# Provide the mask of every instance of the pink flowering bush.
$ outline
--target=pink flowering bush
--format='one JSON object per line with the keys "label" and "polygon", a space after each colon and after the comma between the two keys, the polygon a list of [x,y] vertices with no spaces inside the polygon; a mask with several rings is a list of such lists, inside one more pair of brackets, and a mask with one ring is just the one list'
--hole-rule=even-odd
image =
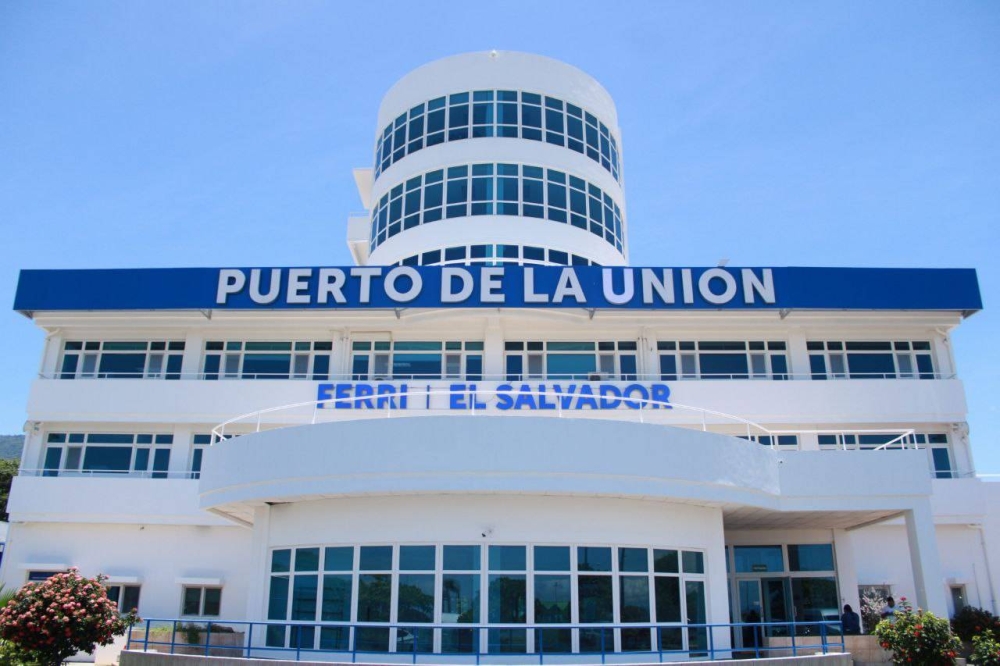
{"label": "pink flowering bush", "polygon": [[100,575],[93,579],[83,578],[75,568],[66,573],[55,575],[43,582],[27,584],[19,590],[14,597],[0,612],[0,638],[7,642],[10,655],[20,661],[36,663],[42,666],[56,666],[77,652],[91,652],[99,645],[108,645],[116,636],[123,635],[128,628],[138,620],[135,609],[123,615],[119,613],[115,603],[108,598],[103,583],[106,577]]}

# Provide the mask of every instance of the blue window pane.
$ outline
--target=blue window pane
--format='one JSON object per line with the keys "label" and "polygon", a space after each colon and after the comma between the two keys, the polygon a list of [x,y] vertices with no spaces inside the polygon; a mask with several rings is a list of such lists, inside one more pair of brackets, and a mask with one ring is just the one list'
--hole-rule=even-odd
{"label": "blue window pane", "polygon": [[317,546],[313,548],[300,548],[296,549],[295,554],[294,567],[296,572],[303,571],[317,571],[319,567],[320,550]]}
{"label": "blue window pane", "polygon": [[134,469],[137,471],[144,471],[148,470],[150,449],[136,449],[135,456]]}
{"label": "blue window pane", "polygon": [[592,354],[549,354],[546,358],[546,370],[548,379],[586,378],[588,374],[596,372],[596,356]]}
{"label": "blue window pane", "polygon": [[810,364],[811,378],[814,380],[826,380],[826,368],[825,357],[822,355],[810,355]]}
{"label": "blue window pane", "polygon": [[271,572],[289,572],[291,564],[291,549],[281,549],[272,551],[271,566]]}
{"label": "blue window pane", "polygon": [[948,450],[944,448],[936,448],[932,450],[932,457],[936,478],[953,478],[954,474],[952,468]]}
{"label": "blue window pane", "polygon": [[611,549],[608,547],[581,547],[577,547],[578,571],[603,571],[607,572],[611,571]]}
{"label": "blue window pane", "polygon": [[400,546],[400,570],[415,571],[433,571],[435,568],[435,546]]}
{"label": "blue window pane", "polygon": [[254,379],[288,379],[291,358],[290,354],[245,354],[243,358],[243,378]]}
{"label": "blue window pane", "polygon": [[352,576],[348,574],[328,574],[323,576],[323,600],[320,620],[325,621],[349,621],[351,612],[352,590]]}
{"label": "blue window pane", "polygon": [[395,353],[393,357],[392,370],[393,377],[399,379],[406,378],[439,379],[441,374],[441,354],[427,354]]}
{"label": "blue window pane", "polygon": [[392,546],[362,546],[360,549],[360,570],[365,571],[392,570]]}
{"label": "blue window pane", "polygon": [[447,545],[443,547],[443,566],[444,570],[453,571],[478,571],[480,568],[480,546],[476,545]]}
{"label": "blue window pane", "polygon": [[569,547],[563,546],[534,546],[534,570],[539,571],[570,571],[570,551]]}
{"label": "blue window pane", "polygon": [[676,357],[672,354],[660,356],[660,364],[661,380],[668,381],[676,381],[677,377]]}
{"label": "blue window pane", "polygon": [[127,472],[130,468],[132,449],[128,447],[115,447],[87,446],[84,458],[83,469],[87,471]]}
{"label": "blue window pane", "polygon": [[808,545],[788,545],[789,571],[834,571],[834,565],[832,545],[828,544],[812,544]]}
{"label": "blue window pane", "polygon": [[523,375],[523,358],[519,355],[515,356],[508,356],[506,359],[506,377],[507,381],[516,381],[521,379]]}
{"label": "blue window pane", "polygon": [[526,569],[526,547],[522,546],[490,546],[488,555],[489,557],[489,566],[490,570],[523,571]]}
{"label": "blue window pane", "polygon": [[699,357],[701,368],[701,378],[706,379],[748,379],[748,371],[747,356],[743,354],[723,354],[701,353]]}
{"label": "blue window pane", "polygon": [[154,478],[166,478],[169,465],[170,449],[157,449],[154,454],[153,465],[154,472],[152,476]]}
{"label": "blue window pane", "polygon": [[859,354],[849,353],[847,355],[850,378],[870,379],[875,378],[895,378],[895,372],[894,355],[890,353],[880,354]]}
{"label": "blue window pane", "polygon": [[329,547],[325,548],[324,559],[324,571],[351,571],[353,568],[353,559],[354,551],[353,547]]}
{"label": "blue window pane", "polygon": [[788,378],[787,358],[783,355],[771,355],[772,375],[775,380],[784,380]]}
{"label": "blue window pane", "polygon": [[780,572],[784,570],[782,551],[781,546],[734,546],[735,572]]}
{"label": "blue window pane", "polygon": [[136,354],[102,354],[98,371],[100,378],[139,378],[143,377],[146,359],[146,353]]}
{"label": "blue window pane", "polygon": [[648,549],[642,548],[619,548],[619,570],[625,572],[644,572],[648,571]]}
{"label": "blue window pane", "polygon": [[270,582],[268,613],[268,620],[283,620],[287,619],[287,610],[289,587],[289,576],[272,576]]}
{"label": "blue window pane", "polygon": [[308,620],[312,621],[316,619],[318,595],[318,575],[298,575],[294,578],[291,620]]}

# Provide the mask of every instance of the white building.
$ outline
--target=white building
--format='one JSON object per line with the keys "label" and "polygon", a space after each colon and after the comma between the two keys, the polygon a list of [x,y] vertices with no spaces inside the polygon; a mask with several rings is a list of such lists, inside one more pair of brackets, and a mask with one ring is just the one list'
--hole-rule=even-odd
{"label": "white building", "polygon": [[963,383],[951,350],[951,331],[981,306],[974,270],[774,268],[629,269],[622,143],[613,99],[597,82],[569,65],[533,55],[494,52],[455,56],[418,68],[390,89],[379,110],[374,167],[354,174],[368,216],[347,221],[354,268],[23,271],[15,305],[47,335],[39,376],[31,386],[22,469],[13,486],[2,582],[13,587],[74,566],[87,575],[107,573],[116,597],[145,617],[275,621],[252,639],[259,646],[457,655],[488,654],[694,650],[747,640],[744,633],[684,626],[749,620],[808,623],[801,634],[831,627],[844,603],[859,608],[859,587],[876,586],[944,615],[967,603],[996,611],[1000,589],[1000,486],[978,479],[970,451]]}

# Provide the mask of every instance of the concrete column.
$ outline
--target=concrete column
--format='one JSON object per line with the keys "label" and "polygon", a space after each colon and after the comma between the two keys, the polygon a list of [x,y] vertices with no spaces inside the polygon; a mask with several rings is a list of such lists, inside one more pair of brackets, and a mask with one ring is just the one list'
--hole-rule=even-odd
{"label": "concrete column", "polygon": [[249,587],[247,600],[246,619],[253,621],[265,620],[267,616],[267,599],[269,564],[267,557],[269,544],[270,518],[271,507],[265,505],[253,508],[253,534],[251,544],[249,575],[251,583]]}
{"label": "concrete column", "polygon": [[181,473],[189,472],[193,445],[193,435],[191,426],[183,425],[185,426],[177,425],[174,430],[174,436],[168,470],[173,478],[180,478]]}
{"label": "concrete column", "polygon": [[483,370],[486,380],[492,380],[502,379],[504,372],[503,358],[504,348],[504,335],[498,319],[494,317],[489,319],[484,334],[484,366]]}
{"label": "concrete column", "polygon": [[[705,557],[707,616],[707,624],[726,624],[731,622],[729,579],[726,568],[725,531],[721,508],[716,513],[716,527],[712,542],[706,549]],[[713,645],[716,650],[725,650],[732,646],[730,632],[726,627],[711,628]]]}
{"label": "concrete column", "polygon": [[53,334],[46,337],[42,360],[40,365],[39,372],[40,376],[50,378],[55,377],[57,372],[59,371],[58,364],[59,357],[63,346],[63,337],[57,334]]}
{"label": "concrete column", "polygon": [[201,361],[204,344],[204,335],[200,332],[189,332],[185,337],[185,348],[182,359],[182,367],[181,369],[182,379],[194,379],[197,374],[201,372]]}
{"label": "concrete column", "polygon": [[810,372],[809,355],[806,346],[806,336],[805,332],[798,328],[791,328],[788,333],[789,372],[795,376],[795,379],[807,379]]}
{"label": "concrete column", "polygon": [[916,597],[916,605],[941,617],[948,617],[948,608],[944,591],[943,574],[937,544],[933,515],[928,498],[923,498],[911,509],[904,512],[904,516]]}
{"label": "concrete column", "polygon": [[331,335],[333,346],[331,354],[330,366],[331,380],[336,381],[350,378],[350,371],[349,367],[350,359],[350,342],[349,335],[343,330],[334,330]]}
{"label": "concrete column", "polygon": [[833,535],[835,562],[840,593],[841,611],[844,604],[850,604],[853,610],[860,615],[861,610],[858,580],[856,564],[854,560],[851,533],[842,529],[833,529]]}
{"label": "concrete column", "polygon": [[799,449],[803,451],[820,451],[818,437],[820,436],[816,433],[799,433]]}
{"label": "concrete column", "polygon": [[645,380],[658,380],[660,376],[659,360],[657,350],[657,340],[655,334],[651,332],[647,329],[643,328],[640,333],[639,346],[640,363],[639,370]]}
{"label": "concrete column", "polygon": [[941,378],[949,378],[957,373],[951,348],[950,339],[944,336],[938,335],[934,335],[931,341],[935,365],[935,370]]}

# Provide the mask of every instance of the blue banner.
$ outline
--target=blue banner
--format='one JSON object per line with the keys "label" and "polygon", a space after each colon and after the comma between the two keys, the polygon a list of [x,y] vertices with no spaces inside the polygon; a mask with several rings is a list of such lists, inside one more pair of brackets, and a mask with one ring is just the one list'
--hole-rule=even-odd
{"label": "blue banner", "polygon": [[119,269],[79,270],[22,270],[13,307],[20,312],[86,310],[135,310],[376,309],[465,307],[636,309],[660,310],[697,309],[938,310],[970,312],[983,308],[975,269],[822,268],[790,267],[766,268],[657,268],[528,266],[362,267]]}

